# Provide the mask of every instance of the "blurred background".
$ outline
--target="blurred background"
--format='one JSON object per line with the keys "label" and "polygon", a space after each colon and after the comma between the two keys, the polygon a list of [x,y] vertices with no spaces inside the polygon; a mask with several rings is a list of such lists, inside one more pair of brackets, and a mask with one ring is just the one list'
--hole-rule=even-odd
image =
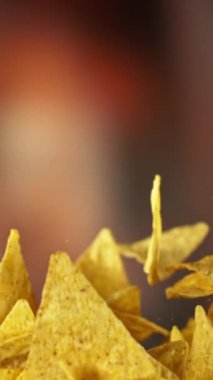
{"label": "blurred background", "polygon": [[[101,227],[109,226],[120,241],[127,242],[145,237],[151,233],[151,217],[149,199],[153,176],[157,173],[162,175],[162,202],[164,228],[204,220],[213,226],[213,151],[212,147],[213,101],[213,3],[208,0],[199,1],[189,0],[153,1],[129,0],[75,1],[27,2],[9,0],[0,5],[0,208],[0,244],[3,251],[10,227],[17,227],[21,233],[24,253],[38,297],[43,283],[50,252],[65,249],[74,259],[86,248]],[[133,282],[142,286],[143,309],[145,316],[169,327],[174,323],[183,324],[198,301],[166,301],[163,290],[171,280],[160,286],[148,288],[141,267],[128,260],[127,265]],[[212,253],[213,235],[210,236],[195,257],[199,257],[205,253]]]}

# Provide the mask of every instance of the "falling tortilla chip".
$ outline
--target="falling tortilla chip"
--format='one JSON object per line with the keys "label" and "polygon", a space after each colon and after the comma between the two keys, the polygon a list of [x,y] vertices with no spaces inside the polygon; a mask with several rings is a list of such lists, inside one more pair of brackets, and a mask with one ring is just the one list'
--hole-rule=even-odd
{"label": "falling tortilla chip", "polygon": [[149,349],[148,352],[151,355],[162,364],[165,366],[177,375],[180,379],[184,379],[183,378],[185,371],[189,348],[188,343],[182,340],[178,340],[180,341],[177,341],[166,343],[156,347]]}
{"label": "falling tortilla chip", "polygon": [[154,334],[160,334],[166,337],[170,336],[169,335],[169,331],[166,329],[140,316],[122,312],[118,311],[114,311],[116,316],[120,319],[131,334],[138,342],[142,342]]}
{"label": "falling tortilla chip", "polygon": [[171,330],[170,335],[170,342],[174,342],[182,340],[185,340],[183,335],[182,333],[177,326],[174,325]]}
{"label": "falling tortilla chip", "polygon": [[204,310],[201,306],[197,306],[195,313],[195,328],[192,341],[186,372],[184,379],[187,380],[209,380],[213,379],[213,362],[212,358],[213,352],[213,327],[206,314]]}
{"label": "falling tortilla chip", "polygon": [[172,286],[167,288],[166,291],[166,295],[168,299],[175,298],[197,298],[207,296],[209,296],[213,294],[213,283],[212,285],[198,273],[194,273],[189,275],[188,275],[183,278],[177,282]]}
{"label": "falling tortilla chip", "polygon": [[116,292],[111,295],[107,300],[108,305],[109,305],[112,310],[116,310],[122,312],[129,313],[135,315],[140,315],[141,311],[141,300],[140,289],[136,286],[129,286]]}
{"label": "falling tortilla chip", "polygon": [[147,275],[148,283],[152,285],[159,281],[158,270],[159,263],[160,257],[160,242],[162,234],[162,230],[161,207],[161,198],[160,193],[161,177],[157,174],[154,179],[153,186],[151,193],[151,206],[153,222],[152,223],[152,231],[153,229],[152,235],[148,249],[147,256],[144,266],[144,271]]}
{"label": "falling tortilla chip", "polygon": [[173,268],[177,270],[182,269],[186,269],[195,272],[191,274],[184,277],[172,286],[166,289],[166,294],[168,298],[184,297],[187,298],[194,298],[212,295],[213,293],[213,255],[209,255],[198,261],[194,262],[177,264]]}
{"label": "falling tortilla chip", "polygon": [[199,260],[194,262],[190,262],[180,263],[176,265],[174,265],[171,269],[177,270],[184,269],[198,273],[208,280],[209,281],[213,283],[213,255],[208,255]]}
{"label": "falling tortilla chip", "polygon": [[[175,270],[172,266],[185,260],[199,247],[206,237],[209,231],[209,228],[207,224],[203,222],[199,222],[195,224],[177,227],[171,229],[163,232],[160,242],[160,253],[158,269],[158,278],[162,281],[168,278],[173,274]],[[136,259],[139,263],[144,264],[146,260],[147,256],[148,249],[150,244],[151,238],[145,238],[147,239],[130,244],[120,244],[120,250],[123,255],[127,257]],[[170,270],[167,269],[170,267]]]}
{"label": "falling tortilla chip", "polygon": [[106,298],[105,299],[115,292],[120,290],[124,288],[129,285],[129,283],[125,269],[119,252],[119,248],[110,230],[106,229],[102,229],[98,235],[95,240],[89,247],[83,255],[81,255],[76,264],[80,270],[91,283],[102,297]]}
{"label": "falling tortilla chip", "polygon": [[26,374],[24,378],[32,380],[44,380],[51,379],[54,366],[57,361],[63,361],[76,379],[90,378],[95,369],[98,379],[158,380],[171,379],[177,379],[177,377],[147,354],[145,350],[132,338],[124,326],[116,317],[104,301],[97,293],[86,279],[71,262],[68,256],[64,253],[57,253],[51,257],[46,283],[43,292],[42,302],[37,315],[35,331],[25,370]]}
{"label": "falling tortilla chip", "polygon": [[21,252],[20,241],[19,243],[20,238],[17,230],[11,230],[8,240],[5,253],[3,258],[0,264],[0,323],[3,321],[14,305],[20,298],[26,299],[30,304],[33,310],[35,310],[35,302],[30,281]]}

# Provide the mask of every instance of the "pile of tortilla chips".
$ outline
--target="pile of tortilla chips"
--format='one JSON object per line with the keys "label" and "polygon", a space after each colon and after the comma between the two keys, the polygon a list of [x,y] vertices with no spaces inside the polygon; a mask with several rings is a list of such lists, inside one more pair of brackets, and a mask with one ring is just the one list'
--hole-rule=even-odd
{"label": "pile of tortilla chips", "polygon": [[[151,194],[151,208],[153,219],[151,237],[129,244],[118,243],[109,229],[103,229],[74,265],[66,253],[58,252],[51,256],[40,305],[37,309],[30,281],[22,255],[18,233],[15,229],[11,231],[4,256],[0,264],[0,380],[154,380],[213,380],[213,304],[206,313],[200,305],[196,307],[195,314],[181,331],[176,325],[170,331],[146,319],[141,312],[141,300],[140,289],[130,283],[122,260],[122,255],[133,258],[143,265],[149,284],[153,285],[168,278],[177,270],[186,269],[192,272],[165,291],[168,298],[182,297],[189,298],[204,297],[213,295],[213,255],[206,256],[199,261],[183,263],[203,241],[208,232],[208,227],[204,222],[174,228],[164,232],[162,227],[160,190],[161,178],[156,175]],[[145,350],[142,343],[152,335],[157,333],[162,335],[164,341],[162,345]]]}

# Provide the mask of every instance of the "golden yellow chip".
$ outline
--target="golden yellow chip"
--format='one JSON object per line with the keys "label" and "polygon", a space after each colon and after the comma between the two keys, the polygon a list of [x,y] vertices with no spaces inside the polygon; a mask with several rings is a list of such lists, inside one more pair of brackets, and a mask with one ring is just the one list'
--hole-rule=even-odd
{"label": "golden yellow chip", "polygon": [[160,256],[160,242],[162,234],[161,206],[160,188],[161,180],[160,176],[156,174],[153,184],[153,188],[151,192],[151,206],[153,222],[152,223],[152,231],[153,229],[151,240],[148,248],[147,257],[144,266],[144,272],[149,275],[147,276],[148,282],[152,285],[159,281],[158,271]]}
{"label": "golden yellow chip", "polygon": [[213,285],[212,285],[198,273],[195,273],[188,275],[183,278],[177,282],[172,286],[167,288],[166,291],[166,295],[168,299],[175,298],[195,298],[212,295],[213,293]]}
{"label": "golden yellow chip", "polygon": [[141,300],[140,289],[136,286],[129,286],[116,292],[111,295],[107,300],[108,304],[111,308],[113,310],[129,313],[137,315],[140,315],[141,311]]}
{"label": "golden yellow chip", "polygon": [[110,230],[106,229],[102,229],[94,241],[89,247],[83,255],[81,255],[76,264],[80,270],[91,283],[102,297],[106,298],[109,297],[111,294],[124,288],[129,285],[126,272],[121,258],[119,253],[119,249]]}
{"label": "golden yellow chip", "polygon": [[[171,267],[176,264],[185,260],[199,247],[206,237],[209,231],[209,228],[207,224],[203,222],[198,222],[197,224],[191,225],[182,226],[173,228],[162,233],[162,236],[160,242],[160,254],[158,270],[158,276],[161,281],[166,279],[174,273],[175,269]],[[131,258],[135,258],[139,263],[144,264],[146,260],[147,256],[148,249],[150,244],[151,239],[150,237],[140,241],[130,244],[120,244],[119,246],[122,254],[127,257]],[[169,266],[171,270],[168,270]]]}
{"label": "golden yellow chip", "polygon": [[0,326],[0,344],[2,343],[1,342],[11,338],[19,336],[23,334],[30,333],[32,334],[34,327],[35,321],[35,317],[28,302],[25,300],[19,300],[15,305],[7,316],[4,321]]}
{"label": "golden yellow chip", "polygon": [[160,334],[166,337],[170,336],[169,335],[169,331],[162,327],[138,315],[136,315],[115,310],[114,312],[116,316],[120,319],[131,334],[138,342],[141,342],[145,340],[154,334]]}
{"label": "golden yellow chip", "polygon": [[0,324],[10,311],[16,302],[21,298],[26,299],[30,304],[34,311],[35,309],[35,302],[30,281],[21,252],[19,233],[15,230],[11,230],[8,240],[5,253],[2,261],[0,264]]}
{"label": "golden yellow chip", "polygon": [[151,355],[162,364],[165,366],[177,375],[180,379],[184,378],[185,369],[188,356],[188,350],[189,350],[187,342],[183,341],[184,340],[181,340],[177,341],[166,343],[148,350],[148,353]]}
{"label": "golden yellow chip", "polygon": [[0,327],[0,365],[2,365],[2,362],[11,358],[22,356],[28,353],[34,327],[35,319],[34,315],[27,301],[25,300],[19,300],[15,305],[6,318]]}
{"label": "golden yellow chip", "polygon": [[170,333],[170,342],[174,342],[182,340],[185,340],[183,335],[182,333],[177,326],[173,326]]}
{"label": "golden yellow chip", "polygon": [[211,380],[213,377],[213,357],[212,359],[213,351],[213,327],[211,323],[206,315],[204,310],[201,306],[197,306],[195,313],[195,328],[192,341],[185,377],[184,380]]}
{"label": "golden yellow chip", "polygon": [[186,276],[176,283],[171,287],[167,288],[166,293],[167,297],[170,298],[182,297],[189,298],[193,298],[212,295],[213,293],[213,255],[209,255],[198,261],[194,262],[177,264],[172,268],[176,270],[183,269],[187,269],[196,272]]}
{"label": "golden yellow chip", "polygon": [[26,380],[46,380],[51,378],[52,369],[57,361],[64,361],[74,378],[92,378],[91,372],[94,376],[94,370],[99,379],[157,380],[170,379],[178,379],[172,373],[149,356],[146,352],[130,335],[124,326],[116,317],[104,301],[96,292],[83,275],[74,266],[67,255],[59,252],[51,257],[46,283],[43,292],[43,299],[37,315],[36,327],[25,371]]}
{"label": "golden yellow chip", "polygon": [[190,262],[180,263],[174,266],[170,269],[178,270],[182,269],[186,269],[190,271],[196,272],[202,275],[203,277],[208,279],[208,280],[213,282],[213,255],[209,255],[199,260],[194,262]]}

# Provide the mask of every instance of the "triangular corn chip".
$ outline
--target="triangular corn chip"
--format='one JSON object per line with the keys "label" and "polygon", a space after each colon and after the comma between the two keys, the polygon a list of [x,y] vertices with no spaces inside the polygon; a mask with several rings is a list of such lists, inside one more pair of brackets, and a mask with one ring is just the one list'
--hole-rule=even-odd
{"label": "triangular corn chip", "polygon": [[160,334],[166,337],[170,336],[169,335],[169,331],[162,327],[138,315],[135,315],[118,311],[114,311],[114,312],[119,319],[120,319],[131,334],[138,342],[142,342],[154,334]]}
{"label": "triangular corn chip", "polygon": [[30,333],[32,334],[34,327],[35,321],[35,317],[30,307],[29,303],[25,300],[19,300],[12,309],[4,321],[0,326],[0,344],[2,343],[1,342],[11,338],[19,336],[26,333]]}
{"label": "triangular corn chip", "polygon": [[209,380],[213,379],[213,362],[212,358],[213,352],[213,327],[211,323],[206,315],[204,310],[201,306],[197,306],[195,313],[195,328],[191,346],[190,353],[185,376],[184,380]]}
{"label": "triangular corn chip", "polygon": [[187,298],[195,298],[204,296],[208,296],[213,294],[213,255],[209,255],[200,260],[195,262],[183,263],[173,266],[173,269],[177,270],[182,269],[187,269],[196,272],[186,276],[172,286],[166,289],[166,293],[168,298],[184,297]]}
{"label": "triangular corn chip", "polygon": [[172,286],[167,288],[166,291],[166,295],[168,299],[175,298],[197,298],[207,296],[209,296],[213,294],[213,285],[212,285],[198,273],[194,273],[189,275],[188,275],[183,278],[177,282]]}
{"label": "triangular corn chip", "polygon": [[152,235],[147,254],[147,257],[144,266],[144,272],[149,275],[147,278],[149,283],[152,285],[159,281],[158,270],[160,255],[160,242],[162,234],[162,230],[161,207],[161,200],[160,191],[161,177],[158,175],[156,175],[153,183],[153,187],[151,193],[151,206],[153,222],[152,223],[152,231],[153,229]]}
{"label": "triangular corn chip", "polygon": [[71,262],[68,256],[62,252],[51,256],[50,264],[41,305],[37,315],[36,327],[25,371],[27,380],[45,380],[50,379],[56,361],[63,361],[74,377],[78,379],[88,378],[92,374],[96,373],[99,379],[109,379],[116,380],[123,379],[134,380],[138,379],[143,380],[177,379],[171,372],[152,359],[146,352],[130,335],[123,325],[116,317],[104,301],[96,292],[86,279]]}
{"label": "triangular corn chip", "polygon": [[111,295],[107,300],[108,304],[112,310],[115,310],[127,313],[135,314],[136,315],[140,315],[141,311],[141,300],[140,289],[136,286],[129,286],[116,292]]}
{"label": "triangular corn chip", "polygon": [[94,241],[89,247],[84,254],[81,255],[76,264],[77,266],[98,292],[102,297],[107,298],[113,293],[124,288],[129,285],[126,272],[121,258],[119,253],[119,249],[110,230],[106,229],[102,229]]}
{"label": "triangular corn chip", "polygon": [[177,326],[173,326],[170,333],[170,342],[174,342],[182,340],[185,340],[183,335],[182,333]]}
{"label": "triangular corn chip", "polygon": [[30,304],[34,311],[35,309],[35,302],[30,281],[21,252],[19,233],[15,230],[11,230],[8,240],[5,253],[2,261],[0,264],[0,324],[10,311],[16,302],[21,298],[26,299]]}
{"label": "triangular corn chip", "polygon": [[178,341],[177,341],[166,343],[156,347],[149,349],[148,352],[151,355],[162,364],[165,366],[177,375],[181,379],[183,379],[184,374],[186,366],[186,364],[188,356],[188,352],[189,348],[187,342],[183,341],[184,340],[180,340]]}
{"label": "triangular corn chip", "polygon": [[[158,269],[158,276],[161,281],[165,280],[169,277],[174,273],[175,269],[167,271],[167,268],[172,266],[185,260],[199,247],[206,237],[209,231],[209,227],[206,223],[202,222],[197,223],[192,225],[186,225],[172,228],[172,229],[163,232],[160,242],[160,255]],[[135,258],[139,263],[144,264],[146,260],[147,256],[148,249],[150,244],[151,239],[150,237],[143,240],[130,244],[121,244],[119,245],[121,253],[126,257]]]}

